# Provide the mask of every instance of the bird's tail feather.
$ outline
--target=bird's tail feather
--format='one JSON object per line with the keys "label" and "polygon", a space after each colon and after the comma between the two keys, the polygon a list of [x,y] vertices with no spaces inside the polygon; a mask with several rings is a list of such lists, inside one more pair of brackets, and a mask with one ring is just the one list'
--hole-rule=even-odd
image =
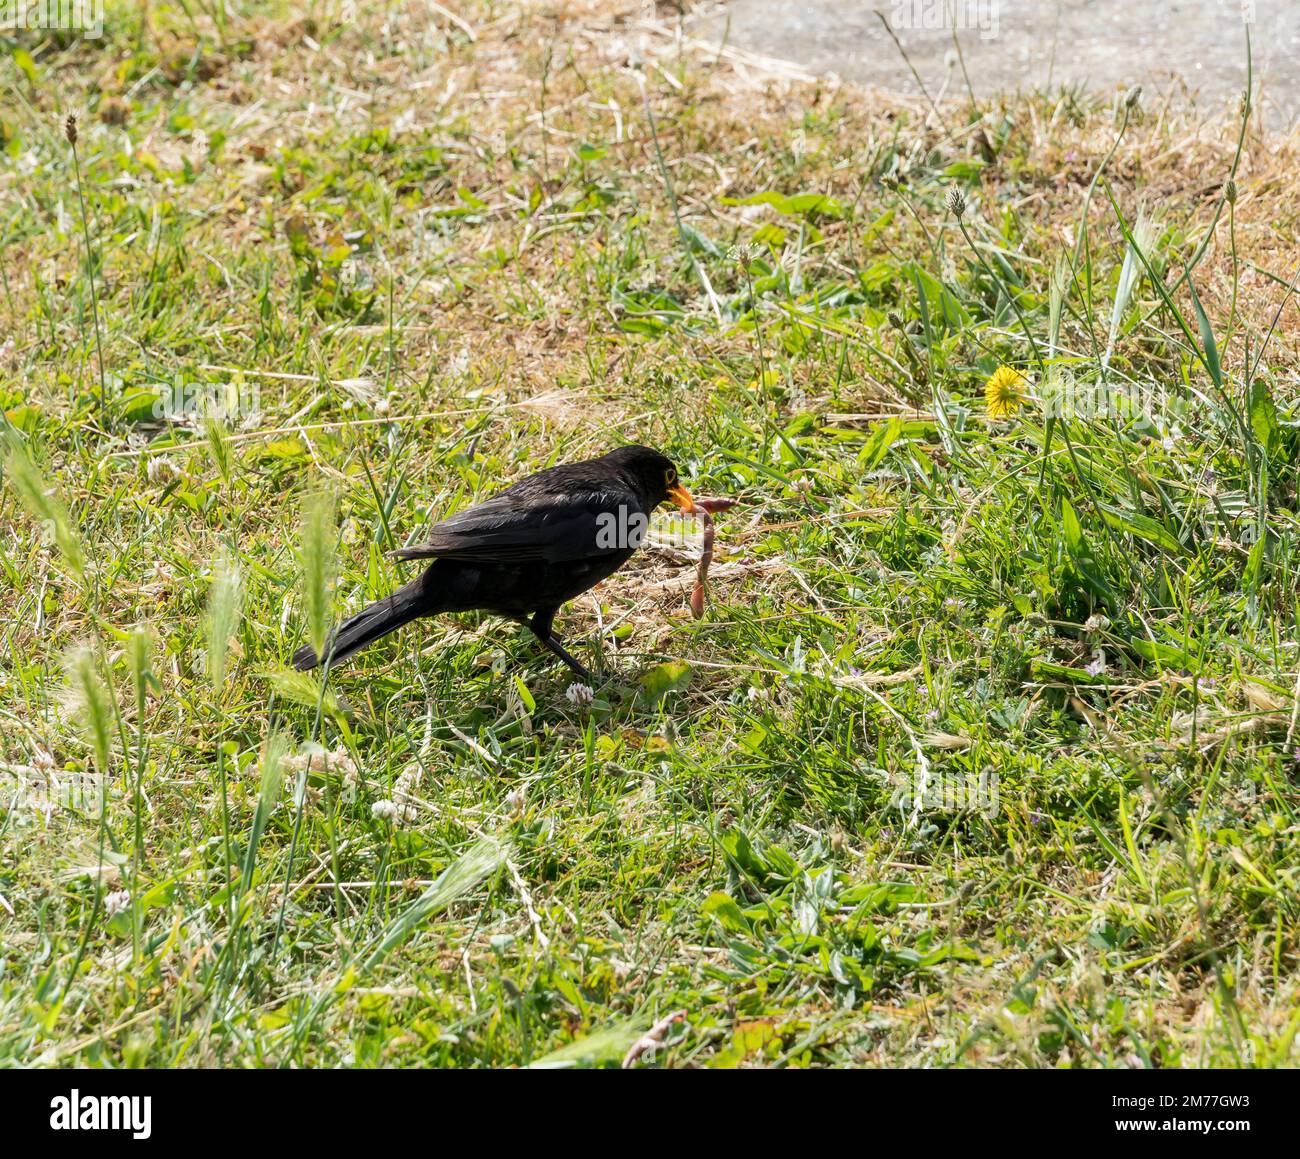
{"label": "bird's tail feather", "polygon": [[387,553],[390,558],[401,560],[410,560],[430,558],[435,558],[444,553],[445,549],[424,545],[416,545],[409,547],[395,550]]}
{"label": "bird's tail feather", "polygon": [[[415,619],[435,612],[421,580],[416,580],[383,599],[371,604],[339,626],[326,644],[323,655],[331,665],[339,663],[370,644]],[[322,661],[310,645],[305,645],[294,654],[293,663],[300,671],[317,667]]]}

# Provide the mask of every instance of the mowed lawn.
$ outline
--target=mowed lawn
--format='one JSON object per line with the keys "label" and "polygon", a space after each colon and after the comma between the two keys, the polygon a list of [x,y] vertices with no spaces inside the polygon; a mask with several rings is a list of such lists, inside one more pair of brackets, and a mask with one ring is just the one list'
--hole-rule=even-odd
{"label": "mowed lawn", "polygon": [[[668,5],[458,3],[438,5],[109,5],[105,38],[0,37],[0,1027],[0,1062],[25,1066],[1277,1066],[1297,1063],[1300,860],[1296,272],[1298,152],[1248,105],[1186,113],[1163,94],[1045,92],[974,105],[956,73],[942,108],[892,100],[695,40]],[[515,625],[469,615],[416,624],[332,672],[326,685],[288,665],[296,646],[415,574],[388,556],[441,517],[543,467],[629,443],[662,448],[696,494],[743,501],[720,517],[706,615],[689,614],[700,535],[664,514],[631,564],[560,614],[560,634],[599,677],[589,697]]]}

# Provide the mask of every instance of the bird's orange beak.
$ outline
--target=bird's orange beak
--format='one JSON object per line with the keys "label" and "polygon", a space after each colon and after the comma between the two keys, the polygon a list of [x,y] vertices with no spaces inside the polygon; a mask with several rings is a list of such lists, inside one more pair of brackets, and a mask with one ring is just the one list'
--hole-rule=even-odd
{"label": "bird's orange beak", "polygon": [[695,510],[695,502],[689,491],[682,484],[677,483],[668,490],[668,497],[684,512],[689,514]]}

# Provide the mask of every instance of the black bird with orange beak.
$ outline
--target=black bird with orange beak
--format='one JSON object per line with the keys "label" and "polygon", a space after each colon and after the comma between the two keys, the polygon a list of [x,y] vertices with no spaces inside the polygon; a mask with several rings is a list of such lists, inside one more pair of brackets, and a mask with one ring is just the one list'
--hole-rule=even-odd
{"label": "black bird with orange beak", "polygon": [[609,576],[627,561],[641,542],[655,508],[670,500],[687,513],[695,511],[694,499],[678,479],[677,469],[667,457],[648,447],[631,444],[594,459],[550,468],[531,475],[482,503],[459,512],[431,529],[428,542],[394,552],[396,558],[433,560],[420,577],[342,623],[326,645],[323,660],[309,645],[299,649],[292,660],[299,670],[337,663],[412,620],[449,612],[486,611],[527,625],[545,647],[563,660],[582,679],[590,682],[590,674],[564,647],[551,628],[559,607]]}

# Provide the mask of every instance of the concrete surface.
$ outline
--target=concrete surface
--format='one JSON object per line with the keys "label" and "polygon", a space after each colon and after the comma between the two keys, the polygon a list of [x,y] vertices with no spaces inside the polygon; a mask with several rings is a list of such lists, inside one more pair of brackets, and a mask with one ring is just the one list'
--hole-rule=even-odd
{"label": "concrete surface", "polygon": [[954,22],[971,83],[978,94],[1079,82],[1105,94],[1142,83],[1147,104],[1164,93],[1212,112],[1235,106],[1247,78],[1243,11],[1251,26],[1257,98],[1274,128],[1294,127],[1300,106],[1300,0],[997,0],[728,0],[694,18],[690,34],[752,52],[793,62],[814,73],[827,73],[905,93],[918,93],[917,84],[875,12],[878,8],[888,20],[931,95],[963,93],[965,84],[953,50]]}

